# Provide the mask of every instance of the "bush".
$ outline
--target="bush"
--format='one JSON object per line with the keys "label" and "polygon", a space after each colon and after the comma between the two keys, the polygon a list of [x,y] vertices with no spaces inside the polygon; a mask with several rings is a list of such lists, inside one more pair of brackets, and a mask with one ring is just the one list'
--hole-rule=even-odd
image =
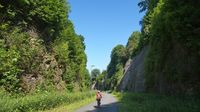
{"label": "bush", "polygon": [[[95,96],[93,92],[86,92],[68,93],[63,91],[61,92],[48,92],[38,93],[31,95],[23,96],[25,97],[19,96],[15,98],[11,97],[8,97],[1,99],[0,104],[0,112],[26,112],[33,111],[44,110],[56,107],[57,106],[64,104],[68,104],[79,101],[86,98]],[[0,92],[0,95],[3,95],[3,92]]]}
{"label": "bush", "polygon": [[160,95],[145,93],[114,93],[118,98],[119,100],[120,112],[199,112],[200,108],[200,102],[199,97],[195,96],[170,96]]}

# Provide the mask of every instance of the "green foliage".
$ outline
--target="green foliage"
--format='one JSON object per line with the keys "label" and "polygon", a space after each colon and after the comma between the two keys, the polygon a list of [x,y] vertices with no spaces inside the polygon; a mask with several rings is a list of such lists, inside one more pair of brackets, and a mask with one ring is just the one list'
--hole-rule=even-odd
{"label": "green foliage", "polygon": [[97,76],[97,81],[100,82],[104,80],[106,75],[107,75],[107,71],[105,69],[104,72],[103,70],[101,74]]}
{"label": "green foliage", "polygon": [[114,59],[112,60],[111,60],[114,64],[119,63],[120,63],[124,64],[125,63],[127,59],[126,54],[126,48],[122,45],[118,45],[115,47],[114,48],[112,51],[111,55],[111,59]]}
{"label": "green foliage", "polygon": [[[59,106],[63,104],[69,104],[85,99],[90,98],[94,96],[94,93],[88,92],[84,92],[68,93],[64,91],[58,92],[52,91],[50,92],[36,93],[32,95],[28,95],[21,97],[23,96],[19,96],[15,98],[11,97],[4,97],[0,102],[0,112],[14,112],[12,111],[19,112],[29,112],[41,110],[45,110]],[[1,97],[3,96],[0,96]]]}
{"label": "green foliage", "polygon": [[[72,83],[78,82],[80,86],[83,86],[85,81],[84,77],[86,76],[86,69],[87,57],[84,51],[85,49],[84,41],[84,37],[80,35],[76,35],[74,31],[74,27],[70,20],[69,22],[68,20],[67,25],[68,25],[67,29],[63,31],[62,36],[68,43],[69,48],[69,54],[68,56],[69,60],[66,71],[65,77],[68,77],[67,81],[66,79],[67,84],[72,85],[71,87],[73,87],[73,85]],[[89,80],[88,81],[89,83]]]}
{"label": "green foliage", "polygon": [[100,71],[100,70],[96,68],[97,69],[93,69],[91,72],[91,75],[92,81],[96,81],[98,76],[99,76],[101,72]]}
{"label": "green foliage", "polygon": [[199,28],[200,20],[198,19],[200,16],[200,8],[198,7],[200,3],[199,1],[175,0],[140,0],[142,1],[138,4],[140,8],[140,12],[146,11],[146,14],[141,22],[142,27],[141,34],[137,33],[133,33],[130,37],[128,42],[126,48],[127,53],[124,53],[123,46],[118,46],[113,49],[111,56],[111,61],[107,69],[108,74],[105,83],[109,85],[108,89],[109,88],[115,88],[117,84],[118,76],[117,74],[123,74],[119,66],[123,67],[126,61],[126,54],[130,59],[134,56],[145,46],[149,46],[149,52],[147,57],[145,60],[145,80],[146,86],[148,91],[155,91],[160,93],[177,94],[199,94],[200,90],[199,76],[200,72],[199,61],[200,63],[200,37]]}
{"label": "green foliage", "polygon": [[[199,93],[199,86],[200,88],[199,79],[199,75],[200,71],[199,66],[199,56],[200,46],[199,41],[200,43],[199,36],[200,34],[196,32],[199,26],[198,25],[200,22],[198,18],[200,9],[198,8],[199,2],[189,1],[167,0],[159,0],[158,4],[153,9],[149,10],[146,16],[150,17],[150,28],[149,32],[150,50],[148,57],[146,61],[146,68],[145,72],[146,76],[146,84],[148,89],[166,93],[179,93],[190,94]],[[146,35],[144,31],[142,35]],[[161,85],[168,85],[164,86]],[[176,60],[176,62],[173,61]]]}
{"label": "green foliage", "polygon": [[141,36],[138,47],[139,50],[143,48],[145,46],[149,44],[149,41],[151,34],[152,36],[151,31],[152,23],[153,13],[153,9],[156,7],[159,0],[141,0],[141,1],[138,5],[140,8],[140,12],[146,11],[146,15],[145,15],[140,23],[141,23],[142,27],[141,32]]}
{"label": "green foliage", "polygon": [[126,53],[130,56],[128,57],[131,58],[136,55],[137,51],[138,51],[138,47],[141,34],[140,32],[133,32],[131,36],[130,36],[127,44],[126,47],[128,53]]}
{"label": "green foliage", "polygon": [[[20,88],[22,87],[25,91],[30,91],[25,89],[28,85],[24,82],[29,83],[29,78],[37,79],[36,80],[33,85],[39,86],[35,88],[52,88],[54,85],[57,88],[63,88],[63,85],[72,91],[77,88],[74,86],[78,84],[79,89],[88,88],[90,84],[88,84],[90,78],[88,74],[86,69],[87,57],[84,50],[85,50],[84,37],[75,33],[73,23],[68,19],[69,7],[68,3],[64,0],[17,0],[15,1],[9,0],[7,1],[1,1],[0,6],[0,34],[1,44],[0,48],[3,55],[1,55],[2,64],[0,72],[1,76],[1,85],[11,85],[14,87],[16,86]],[[12,81],[7,78],[13,77]],[[16,62],[12,62],[12,60],[16,60]],[[26,80],[23,78],[26,77]]]}
{"label": "green foliage", "polygon": [[122,45],[117,45],[117,46],[113,48],[111,55],[111,60],[108,66],[107,70],[108,74],[108,78],[112,77],[112,75],[114,75],[117,71],[117,65],[121,65],[123,66],[126,62],[127,61],[126,48]]}
{"label": "green foliage", "polygon": [[30,13],[31,16],[36,16],[36,17],[41,19],[45,22],[49,22],[54,23],[54,24],[58,22],[62,22],[62,19],[66,20],[67,19],[63,19],[67,17],[68,11],[69,10],[67,6],[66,5],[64,0],[51,0],[47,1],[43,0],[30,0],[30,5],[33,5],[34,10],[31,10]]}
{"label": "green foliage", "polygon": [[123,45],[117,45],[117,46],[113,48],[111,55],[111,60],[108,66],[107,71],[107,75],[104,82],[106,86],[105,88],[115,90],[120,83],[121,79],[123,78],[124,70],[124,66],[128,59],[133,57],[134,56],[138,53],[140,49],[139,47],[139,43],[141,43],[141,33],[139,32],[133,32],[131,36],[130,36],[126,46],[125,48]]}
{"label": "green foliage", "polygon": [[139,9],[140,7],[140,12],[149,11],[153,9],[155,7],[156,7],[159,0],[142,0],[138,3]]}
{"label": "green foliage", "polygon": [[199,98],[194,96],[192,97],[186,96],[188,97],[176,96],[169,96],[152,94],[136,93],[114,93],[117,97],[119,100],[120,104],[119,106],[120,112],[136,112],[134,111],[141,112],[180,112],[198,112],[200,108],[200,102]]}
{"label": "green foliage", "polygon": [[124,72],[123,74],[124,70],[124,69],[122,65],[117,65],[117,68],[115,73],[111,78],[110,86],[111,90],[116,90],[118,86],[119,85],[122,78],[123,78]]}
{"label": "green foliage", "polygon": [[87,90],[88,90],[91,84],[91,79],[89,71],[88,71],[86,68],[84,72],[83,70],[83,78],[81,82],[83,83],[81,83],[82,91]]}
{"label": "green foliage", "polygon": [[13,48],[8,50],[4,47],[4,43],[3,40],[0,40],[0,64],[1,62],[0,71],[0,85],[4,87],[6,90],[11,91],[16,91],[14,92],[18,91],[19,87],[19,81],[18,76],[21,71],[17,65],[18,62],[20,57],[19,52],[16,51],[16,48]]}
{"label": "green foliage", "polygon": [[99,90],[105,90],[106,88],[105,89],[105,84],[107,72],[105,69],[104,72],[103,70],[101,74],[97,76],[96,81],[96,88]]}
{"label": "green foliage", "polygon": [[[123,75],[123,68],[129,56],[127,56],[127,49],[122,45],[117,45],[117,46],[113,48],[111,55],[111,60],[108,66],[107,70],[107,74],[104,84],[105,82],[106,88],[107,89],[116,89],[116,88],[118,85]],[[130,50],[132,46],[130,44],[126,46],[130,46],[129,49]]]}
{"label": "green foliage", "polygon": [[148,8],[150,0],[141,0],[138,4],[138,5],[140,8],[140,12],[146,11]]}
{"label": "green foliage", "polygon": [[68,61],[68,54],[69,56],[68,46],[67,42],[60,40],[58,40],[54,42],[55,46],[54,44],[54,48],[53,48],[56,55],[56,57],[58,61],[59,64],[61,65],[65,65]]}

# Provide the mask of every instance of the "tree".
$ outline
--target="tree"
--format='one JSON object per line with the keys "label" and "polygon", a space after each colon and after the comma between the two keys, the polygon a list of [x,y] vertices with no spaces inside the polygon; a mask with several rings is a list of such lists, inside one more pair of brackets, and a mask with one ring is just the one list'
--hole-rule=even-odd
{"label": "tree", "polygon": [[103,72],[102,70],[102,73],[95,79],[97,80],[96,87],[98,90],[104,90],[105,88],[105,83],[107,72],[105,69]]}
{"label": "tree", "polygon": [[[10,63],[10,69],[2,66],[0,70],[0,75],[4,74],[6,73],[5,77],[0,77],[3,79],[0,81],[1,85],[8,85],[9,81],[6,76],[13,77],[16,83],[11,86],[14,87],[26,84],[17,84],[26,82],[22,81],[23,77],[31,77],[36,80],[42,77],[44,81],[40,84],[36,85],[38,89],[39,88],[45,89],[52,88],[66,88],[71,91],[76,88],[77,91],[90,85],[86,83],[89,79],[88,74],[86,67],[87,60],[87,56],[85,53],[85,48],[84,37],[76,34],[73,23],[68,19],[69,7],[68,3],[64,0],[47,0],[49,1],[41,0],[17,0],[15,1],[10,0],[6,1],[1,1],[0,6],[0,39],[1,43],[0,48],[1,52],[5,53],[5,57],[0,57],[2,63]],[[6,56],[14,58],[18,60],[14,62],[7,61]],[[17,56],[12,56],[14,52]],[[13,73],[14,70],[17,73]]]}
{"label": "tree", "polygon": [[144,19],[142,37],[148,37],[150,49],[145,63],[145,79],[148,90],[152,90],[170,94],[178,94],[182,93],[187,94],[198,94],[200,91],[199,76],[200,72],[199,65],[200,60],[199,56],[200,46],[200,42],[199,38],[200,34],[197,32],[199,28],[200,21],[198,19],[200,15],[198,12],[200,11],[199,5],[200,1],[174,0],[150,0],[148,10]]}
{"label": "tree", "polygon": [[[121,76],[123,75],[123,68],[128,58],[127,54],[126,49],[123,45],[117,45],[117,46],[113,48],[111,55],[111,60],[107,68],[107,73],[105,82],[106,84],[106,88],[113,89],[117,86],[118,82],[119,81]],[[122,72],[120,72],[121,70]]]}
{"label": "tree", "polygon": [[126,63],[127,59],[126,48],[122,45],[117,45],[117,46],[113,48],[111,55],[111,60],[108,66],[107,70],[108,74],[108,78],[112,77],[113,73],[114,75],[117,69],[117,65],[119,64],[122,64],[122,66]]}
{"label": "tree", "polygon": [[91,71],[91,75],[92,81],[96,81],[96,79],[100,74],[101,73],[99,69],[96,68]]}
{"label": "tree", "polygon": [[138,3],[139,9],[140,7],[140,12],[142,12],[152,10],[154,9],[159,1],[160,0],[142,0]]}
{"label": "tree", "polygon": [[146,11],[148,9],[149,1],[151,0],[141,0],[138,4],[138,5],[140,8],[140,12]]}
{"label": "tree", "polygon": [[131,58],[135,55],[138,49],[139,42],[141,35],[141,33],[139,32],[133,32],[129,38],[127,45],[126,44],[127,53],[129,56],[127,57]]}

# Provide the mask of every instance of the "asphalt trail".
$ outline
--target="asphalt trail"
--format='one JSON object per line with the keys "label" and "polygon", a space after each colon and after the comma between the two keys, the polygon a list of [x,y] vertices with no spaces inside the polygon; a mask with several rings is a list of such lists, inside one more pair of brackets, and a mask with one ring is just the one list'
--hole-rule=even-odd
{"label": "asphalt trail", "polygon": [[102,96],[103,97],[101,101],[101,106],[99,107],[95,106],[98,104],[95,102],[94,102],[77,110],[74,112],[118,112],[118,106],[116,98],[111,95],[112,94],[103,93]]}

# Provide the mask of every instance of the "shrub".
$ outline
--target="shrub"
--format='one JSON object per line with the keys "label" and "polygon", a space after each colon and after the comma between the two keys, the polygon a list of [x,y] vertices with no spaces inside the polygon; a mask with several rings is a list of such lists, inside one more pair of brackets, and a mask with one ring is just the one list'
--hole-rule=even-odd
{"label": "shrub", "polygon": [[[38,93],[30,95],[24,96],[19,96],[15,98],[11,97],[8,97],[1,99],[0,104],[0,112],[26,112],[33,111],[44,110],[56,107],[57,106],[64,104],[68,104],[82,100],[82,99],[94,96],[94,93],[92,92],[82,92],[72,93],[68,93],[64,91],[60,92],[48,92]],[[0,94],[1,95],[2,95],[2,91]]]}

